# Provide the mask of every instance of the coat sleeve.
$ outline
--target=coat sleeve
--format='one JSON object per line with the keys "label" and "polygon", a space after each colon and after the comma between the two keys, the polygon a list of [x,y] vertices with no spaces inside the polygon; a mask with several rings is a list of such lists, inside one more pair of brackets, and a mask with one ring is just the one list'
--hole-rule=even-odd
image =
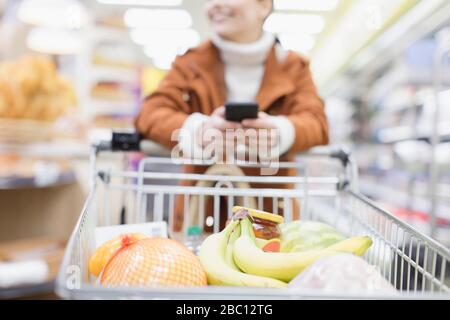
{"label": "coat sleeve", "polygon": [[308,60],[301,59],[301,61],[296,63],[294,67],[291,69],[294,75],[295,88],[295,92],[287,96],[286,99],[290,112],[288,117],[295,127],[295,141],[289,153],[296,153],[307,150],[315,146],[321,145],[325,145],[329,143],[329,132],[328,123],[324,108],[324,102],[319,96],[310,71]]}
{"label": "coat sleeve", "polygon": [[181,128],[191,112],[191,108],[188,97],[188,77],[179,69],[175,63],[172,68],[156,90],[143,101],[140,112],[135,120],[135,126],[139,132],[146,138],[159,143],[169,148],[173,148],[177,144],[176,135],[177,130]]}

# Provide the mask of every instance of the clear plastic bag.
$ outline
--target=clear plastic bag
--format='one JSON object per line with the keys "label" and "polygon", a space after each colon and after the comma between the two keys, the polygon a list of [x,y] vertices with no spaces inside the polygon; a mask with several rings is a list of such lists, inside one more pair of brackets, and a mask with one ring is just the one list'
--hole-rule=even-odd
{"label": "clear plastic bag", "polygon": [[290,288],[310,290],[319,290],[323,293],[344,294],[395,294],[396,290],[380,273],[375,267],[369,264],[363,258],[349,254],[340,254],[324,258],[311,265],[304,271],[289,283]]}

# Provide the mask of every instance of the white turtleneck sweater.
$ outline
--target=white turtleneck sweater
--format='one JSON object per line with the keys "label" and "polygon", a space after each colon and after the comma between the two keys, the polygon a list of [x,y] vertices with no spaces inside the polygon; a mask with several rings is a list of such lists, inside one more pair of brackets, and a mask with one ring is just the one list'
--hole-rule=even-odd
{"label": "white turtleneck sweater", "polygon": [[[227,102],[256,102],[256,97],[261,85],[264,74],[266,61],[271,49],[275,42],[275,37],[269,33],[265,33],[257,42],[242,44],[228,41],[214,34],[212,37],[212,41],[219,50],[223,62],[225,67],[225,78],[227,89]],[[195,142],[196,132],[204,122],[209,120],[209,116],[198,113],[194,113],[188,117],[184,124],[182,129],[191,134],[182,134],[180,143],[184,153],[190,156],[201,155],[201,147]],[[289,118],[282,116],[271,116],[270,119],[279,131],[279,149],[280,155],[284,154],[292,147],[295,137],[295,129]],[[286,56],[280,45],[277,49],[277,58],[281,60]]]}
{"label": "white turtleneck sweater", "polygon": [[221,57],[224,63],[225,79],[227,87],[227,97],[228,102],[255,102],[256,96],[259,90],[265,69],[265,63],[269,53],[275,42],[275,37],[269,33],[264,33],[261,39],[254,43],[242,44],[228,41],[223,39],[216,35],[212,35],[212,42],[219,48]]}

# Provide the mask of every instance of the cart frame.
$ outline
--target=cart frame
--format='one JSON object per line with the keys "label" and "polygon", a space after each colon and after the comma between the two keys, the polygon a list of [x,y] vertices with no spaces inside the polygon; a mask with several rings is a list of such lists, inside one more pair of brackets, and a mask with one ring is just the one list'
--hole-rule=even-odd
{"label": "cart frame", "polygon": [[[92,187],[77,224],[70,238],[56,284],[56,291],[61,297],[69,299],[251,299],[410,299],[450,299],[450,291],[447,274],[450,270],[450,251],[446,248],[381,208],[358,191],[358,168],[352,156],[343,149],[317,148],[300,156],[298,162],[280,163],[280,167],[292,167],[300,170],[298,177],[267,177],[199,175],[173,172],[148,171],[148,167],[157,164],[172,165],[173,161],[167,158],[146,158],[140,162],[138,171],[97,170],[97,157],[100,152],[121,150],[126,151],[142,150],[146,153],[165,150],[149,142],[127,143],[118,147],[110,142],[103,142],[94,146],[91,159],[92,171]],[[395,296],[377,295],[358,296],[339,293],[333,295],[297,289],[273,289],[224,287],[190,288],[106,288],[95,285],[87,270],[87,260],[94,249],[93,234],[96,225],[111,225],[109,217],[109,203],[112,192],[132,195],[128,202],[134,205],[125,222],[167,221],[172,232],[173,216],[173,202],[176,196],[184,196],[184,221],[189,221],[189,199],[196,197],[212,197],[214,201],[214,232],[219,231],[218,207],[217,202],[222,197],[227,197],[230,211],[236,197],[241,197],[246,201],[251,197],[255,198],[260,209],[261,198],[272,197],[273,210],[278,210],[278,203],[282,202],[287,222],[292,219],[291,208],[285,204],[301,198],[302,219],[325,221],[348,235],[369,235],[373,240],[374,244],[364,257],[371,264],[377,266],[381,274],[399,291]],[[297,186],[293,189],[280,189],[222,188],[238,182],[257,184],[268,182],[274,184],[293,183]],[[333,177],[310,176],[311,162],[315,167],[319,161],[333,163],[333,170],[338,166],[343,170]],[[186,180],[203,180],[217,183],[212,187],[180,186],[177,182]],[[182,163],[193,165],[210,165],[214,163],[189,160]],[[103,222],[99,215],[101,199],[104,205]],[[198,218],[203,223],[205,216],[201,211]],[[254,167],[260,164],[240,164]],[[149,208],[154,209],[149,219]],[[158,178],[160,184],[151,183]],[[147,202],[151,196],[153,206]],[[186,232],[188,226],[184,225],[182,230]]]}

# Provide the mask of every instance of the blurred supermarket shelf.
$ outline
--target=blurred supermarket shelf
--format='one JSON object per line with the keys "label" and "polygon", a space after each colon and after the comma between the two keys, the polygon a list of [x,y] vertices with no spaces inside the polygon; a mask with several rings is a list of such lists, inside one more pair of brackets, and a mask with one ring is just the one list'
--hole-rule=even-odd
{"label": "blurred supermarket shelf", "polygon": [[16,154],[25,157],[59,158],[85,158],[89,157],[89,144],[84,142],[66,141],[54,141],[50,142],[39,142],[27,144],[0,144],[0,153],[7,154]]}
{"label": "blurred supermarket shelf", "polygon": [[66,171],[55,175],[49,174],[42,174],[37,176],[27,177],[14,176],[6,177],[0,177],[0,190],[24,189],[37,188],[42,188],[53,187],[73,183],[76,179],[76,174],[72,171]]}
{"label": "blurred supermarket shelf", "polygon": [[123,83],[137,83],[139,79],[136,71],[128,69],[108,66],[103,66],[94,64],[91,73],[91,80],[94,84],[100,81],[113,81]]}
{"label": "blurred supermarket shelf", "polygon": [[[397,65],[394,65],[382,78],[378,79],[375,85],[371,89],[371,98],[375,101],[381,101],[385,100],[387,96],[386,93],[394,92],[397,88],[401,88],[407,86],[419,87],[430,86],[433,84],[433,71],[431,67],[432,60],[426,63],[429,65],[421,66],[414,65],[412,61],[410,65],[405,62],[401,62]],[[427,51],[427,57],[432,55],[433,45],[429,45],[430,41],[428,40],[416,45],[428,46]],[[450,74],[446,74],[444,79],[445,83],[450,83]],[[405,103],[403,107],[408,107],[413,105]],[[403,108],[399,108],[400,111]]]}
{"label": "blurred supermarket shelf", "polygon": [[[431,132],[427,133],[415,133],[416,130],[410,126],[397,126],[399,127],[388,128],[382,129],[377,132],[377,138],[378,142],[383,143],[390,144],[400,142],[415,140],[421,141],[430,142],[432,136]],[[439,133],[441,143],[450,142],[450,123],[445,122],[440,124]]]}
{"label": "blurred supermarket shelf", "polygon": [[[23,157],[54,158],[81,159],[88,159],[90,155],[92,145],[100,141],[106,141],[111,139],[112,131],[111,129],[95,129],[90,131],[89,138],[85,141],[74,141],[58,140],[46,142],[42,142],[26,144],[0,144],[0,155],[14,154]],[[171,154],[169,150],[154,142],[145,140],[141,142],[141,147],[144,153],[151,156],[170,157]]]}
{"label": "blurred supermarket shelf", "polygon": [[[431,207],[431,201],[425,196],[421,196],[415,195],[411,196],[405,191],[400,188],[396,188],[395,186],[390,186],[380,181],[377,181],[375,178],[363,177],[360,180],[360,188],[362,193],[372,198],[403,208],[407,208],[416,211],[424,212],[426,213],[430,211]],[[443,219],[450,221],[450,203],[444,203],[441,201],[437,211],[437,216]],[[449,188],[448,184],[445,188]]]}
{"label": "blurred supermarket shelf", "polygon": [[4,288],[0,290],[0,299],[22,299],[38,297],[40,298],[45,297],[43,298],[55,299],[56,297],[54,293],[55,287],[55,280],[35,285],[18,287],[10,288]]}
{"label": "blurred supermarket shelf", "polygon": [[[361,177],[364,181],[368,181],[371,183],[379,183],[380,181],[385,185],[393,185],[395,182],[395,189],[405,189],[409,187],[412,195],[414,195],[425,198],[429,196],[429,187],[425,176],[416,176],[414,180],[412,185],[408,185],[411,181],[411,175],[406,171],[400,172],[400,170],[393,169],[383,172],[381,171],[376,174],[375,173],[371,174],[367,173],[362,174]],[[450,206],[450,181],[444,182],[445,178],[444,180],[438,184],[438,190],[437,197],[441,200],[446,201]]]}
{"label": "blurred supermarket shelf", "polygon": [[127,29],[95,24],[93,28],[92,36],[95,40],[100,41],[107,41],[111,42],[116,41],[121,42],[119,41],[124,41],[124,39],[129,39],[129,33]]}
{"label": "blurred supermarket shelf", "polygon": [[89,111],[91,115],[95,116],[100,115],[134,115],[137,111],[137,107],[135,101],[113,101],[105,99],[100,99],[96,98],[91,100],[89,107]]}
{"label": "blurred supermarket shelf", "polygon": [[[363,177],[360,181],[360,188],[362,193],[373,199],[382,207],[413,227],[423,233],[431,236],[431,231],[430,224],[431,218],[429,213],[431,208],[431,202],[428,197],[415,194],[412,196],[400,188],[394,186],[390,186],[374,179]],[[450,248],[450,202],[440,200],[437,209],[437,227],[433,237],[444,245]],[[445,188],[450,188],[450,185],[443,185],[441,191]]]}
{"label": "blurred supermarket shelf", "polygon": [[[432,75],[429,70],[418,68],[414,70],[408,70],[409,65],[404,63],[405,53],[417,42],[427,37],[448,22],[448,13],[450,9],[450,3],[445,0],[429,0],[420,2],[405,14],[396,19],[390,27],[378,37],[374,37],[373,41],[348,60],[347,67],[339,69],[346,73],[342,75],[338,73],[324,86],[323,93],[331,94],[351,88],[353,82],[366,83],[375,88],[374,84],[391,70],[390,74],[379,83],[378,92],[378,97],[383,97],[395,87],[410,83],[425,84],[431,84],[430,80]],[[428,54],[421,54],[425,58]]]}
{"label": "blurred supermarket shelf", "polygon": [[[344,233],[349,233],[352,225],[351,221],[344,215],[340,214],[339,210],[336,208],[336,204],[329,200],[322,200],[318,201],[314,199],[311,199],[309,206],[314,217],[333,225],[336,225],[339,229],[344,231]],[[419,230],[425,234],[429,234],[429,223],[423,215],[418,214],[414,214],[405,210],[396,209],[395,206],[390,206],[383,202],[377,202],[381,207],[387,210],[408,224]],[[445,246],[450,248],[450,226],[438,228],[436,235],[436,239]]]}

